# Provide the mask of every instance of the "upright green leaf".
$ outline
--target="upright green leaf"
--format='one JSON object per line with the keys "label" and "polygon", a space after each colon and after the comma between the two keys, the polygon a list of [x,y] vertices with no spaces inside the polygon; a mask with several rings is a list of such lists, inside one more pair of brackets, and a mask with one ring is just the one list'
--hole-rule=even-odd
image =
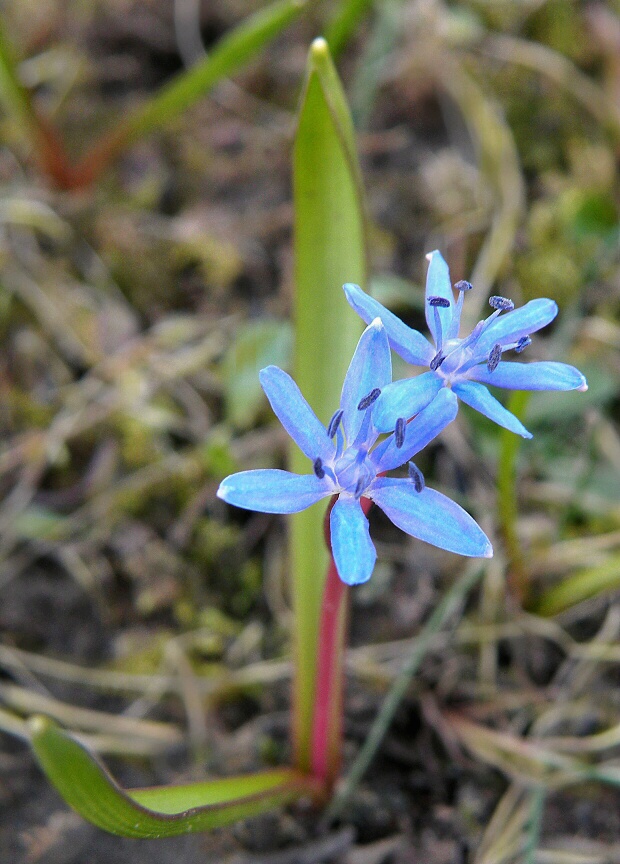
{"label": "upright green leaf", "polygon": [[[318,38],[311,46],[294,150],[295,278],[296,282],[294,376],[306,398],[321,420],[327,423],[339,404],[342,383],[362,328],[359,320],[346,303],[342,287],[347,280],[365,286],[367,275],[365,222],[361,174],[356,152],[353,126],[343,90],[332,62],[326,41]],[[314,669],[316,658],[320,607],[328,556],[323,537],[324,505],[317,505],[292,518],[292,567],[296,652],[296,675],[294,685],[294,734],[297,766],[304,771],[309,767],[310,730],[315,688]],[[295,448],[290,455],[292,471],[307,473],[310,467],[306,458]]]}
{"label": "upright green leaf", "polygon": [[68,804],[86,819],[104,830],[121,836],[137,838],[161,838],[211,829],[253,816],[315,792],[312,781],[288,769],[277,770],[244,776],[193,783],[188,785],[126,790],[122,789],[95,758],[85,748],[48,718],[39,716],[30,720],[31,744],[38,761],[48,778]]}

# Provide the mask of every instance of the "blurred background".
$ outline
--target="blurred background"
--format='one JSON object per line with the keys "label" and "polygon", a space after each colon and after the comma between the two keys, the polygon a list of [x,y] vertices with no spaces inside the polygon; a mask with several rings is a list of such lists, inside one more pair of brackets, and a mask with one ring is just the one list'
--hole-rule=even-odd
{"label": "blurred background", "polygon": [[[197,62],[260,4],[237,0],[3,0],[1,13],[0,226],[0,851],[5,862],[262,861],[425,862],[619,862],[620,796],[616,788],[620,739],[620,440],[618,425],[620,366],[620,6],[616,1],[524,0],[313,2],[238,74],[118,153],[90,182],[79,182],[65,169],[161,87]],[[237,771],[287,759],[290,604],[287,587],[286,526],[282,518],[233,510],[214,498],[220,478],[234,470],[283,465],[286,441],[259,388],[257,370],[272,362],[289,369],[293,332],[291,151],[308,47],[313,37],[334,30],[346,6],[352,21],[331,43],[355,121],[368,204],[372,294],[422,330],[425,252],[440,247],[454,279],[470,279],[470,321],[480,318],[491,290],[521,304],[536,296],[552,297],[561,307],[557,322],[536,337],[527,358],[575,363],[588,377],[589,392],[544,394],[512,403],[536,437],[522,446],[468,408],[419,462],[430,484],[458,499],[481,523],[497,547],[482,588],[453,622],[454,638],[437,641],[343,822],[326,853],[317,848],[304,814],[281,814],[211,836],[152,842],[106,836],[70,812],[44,779],[23,741],[25,716],[43,711],[82,733],[126,785],[146,785]],[[380,560],[370,583],[354,591],[347,711],[347,760],[354,757],[415,634],[464,562],[402,535],[373,513]],[[16,106],[6,58],[10,56],[48,135],[33,135]],[[574,783],[555,757],[578,753],[606,782]],[[509,458],[517,473],[518,517],[505,511],[513,481],[497,470]],[[488,753],[485,725],[517,743]],[[301,846],[307,857],[274,857]],[[523,749],[529,735],[548,743]]]}

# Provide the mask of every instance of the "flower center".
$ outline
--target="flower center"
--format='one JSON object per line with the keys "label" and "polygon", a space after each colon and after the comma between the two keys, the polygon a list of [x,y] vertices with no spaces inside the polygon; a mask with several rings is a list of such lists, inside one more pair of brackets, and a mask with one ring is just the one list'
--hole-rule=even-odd
{"label": "flower center", "polygon": [[334,469],[338,485],[343,491],[353,494],[357,499],[361,496],[376,476],[376,470],[368,456],[368,450],[364,447],[359,448],[351,447],[335,462]]}

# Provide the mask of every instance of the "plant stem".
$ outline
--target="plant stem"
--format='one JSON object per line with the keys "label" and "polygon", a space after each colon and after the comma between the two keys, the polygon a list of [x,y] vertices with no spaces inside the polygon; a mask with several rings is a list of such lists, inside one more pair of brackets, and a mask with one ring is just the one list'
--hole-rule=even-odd
{"label": "plant stem", "polygon": [[347,586],[341,581],[332,556],[328,567],[320,619],[317,668],[317,680],[311,744],[311,774],[325,784],[326,792],[331,790],[340,766],[343,719],[343,679],[344,639],[347,628],[349,591]]}
{"label": "plant stem", "polygon": [[[324,523],[325,541],[330,554],[321,607],[319,631],[315,700],[311,734],[310,770],[313,777],[321,781],[327,795],[331,793],[340,768],[343,734],[344,662],[350,592],[339,576],[331,551],[330,516],[333,503],[337,500],[334,496],[325,516]],[[373,505],[369,499],[363,498],[360,503],[366,516]]]}
{"label": "plant stem", "polygon": [[[516,527],[518,514],[516,485],[517,475],[516,463],[522,439],[508,430],[502,430],[500,442],[500,450],[498,474],[497,480],[499,520],[504,541],[509,560],[508,583],[513,595],[520,603],[525,604],[529,590],[529,580]],[[529,393],[525,391],[514,391],[511,395],[507,407],[518,419],[523,419],[529,398]]]}
{"label": "plant stem", "polygon": [[325,820],[329,822],[339,816],[371,762],[380,745],[397,709],[406,693],[411,681],[432,643],[433,638],[484,572],[478,561],[466,568],[464,572],[450,588],[436,607],[413,643],[411,653],[405,664],[393,682],[365,741],[347,777],[341,790],[332,801],[325,815]]}

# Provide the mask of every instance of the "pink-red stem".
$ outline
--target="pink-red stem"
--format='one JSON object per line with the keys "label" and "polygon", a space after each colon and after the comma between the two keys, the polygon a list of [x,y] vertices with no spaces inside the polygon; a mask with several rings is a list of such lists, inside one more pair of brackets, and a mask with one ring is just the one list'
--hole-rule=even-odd
{"label": "pink-red stem", "polygon": [[[323,783],[327,795],[331,792],[340,768],[343,733],[343,707],[345,643],[348,623],[349,589],[339,577],[333,557],[330,555],[324,590],[319,631],[315,704],[311,740],[311,774]],[[327,546],[331,549],[329,522],[331,508],[328,508],[325,521],[325,531]],[[372,502],[363,498],[360,502],[365,513],[369,512]]]}
{"label": "pink-red stem", "polygon": [[346,629],[348,588],[339,578],[333,558],[331,558],[327,573],[320,622],[318,650],[315,705],[311,743],[311,773],[325,785],[327,793],[331,788],[339,771],[343,718],[343,672],[344,636]]}

